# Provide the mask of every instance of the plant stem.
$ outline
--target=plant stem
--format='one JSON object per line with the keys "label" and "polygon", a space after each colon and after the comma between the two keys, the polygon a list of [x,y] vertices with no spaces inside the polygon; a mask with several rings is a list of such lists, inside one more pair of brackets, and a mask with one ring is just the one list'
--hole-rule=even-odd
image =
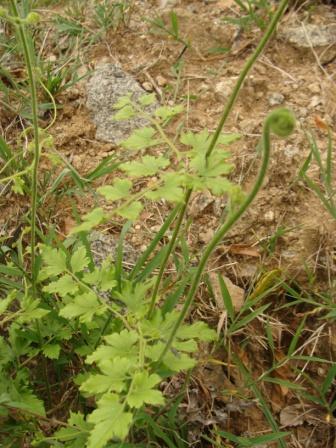
{"label": "plant stem", "polygon": [[179,214],[173,234],[171,239],[168,245],[166,253],[160,267],[159,273],[155,284],[148,313],[148,318],[150,319],[153,313],[156,302],[158,290],[170,256],[175,247],[177,238],[182,224],[183,220],[187,207],[192,191],[191,189],[188,189],[186,193],[184,202]]}
{"label": "plant stem", "polygon": [[237,210],[232,212],[226,221],[217,231],[205,250],[201,258],[187,295],[185,302],[164,349],[161,354],[158,361],[160,363],[170,348],[173,342],[177,332],[185,317],[193,301],[205,267],[210,256],[225,235],[244,213],[248,208],[260,189],[266,174],[270,156],[270,135],[271,131],[280,136],[284,137],[290,135],[294,128],[295,124],[294,118],[288,110],[284,109],[280,109],[273,112],[266,118],[262,137],[263,145],[263,157],[261,166],[255,183],[251,191]]}
{"label": "plant stem", "polygon": [[270,39],[272,35],[276,28],[276,26],[285,10],[288,4],[288,0],[282,0],[269,25],[269,26],[254,52],[247,61],[241,72],[239,76],[236,84],[233,91],[230,96],[227,102],[221,117],[220,121],[212,138],[206,153],[206,162],[207,162],[217,142],[221,132],[228,117],[236,100],[245,79],[252,67]]}
{"label": "plant stem", "polygon": [[[19,21],[17,27],[22,45],[25,62],[28,74],[31,97],[32,116],[34,136],[34,153],[32,173],[32,186],[31,209],[31,259],[32,281],[32,289],[34,297],[36,293],[36,279],[37,275],[36,270],[36,253],[35,249],[36,243],[36,217],[37,213],[38,175],[39,159],[40,155],[39,144],[38,108],[36,84],[34,69],[34,58],[28,41],[27,32],[24,24]],[[15,17],[16,16],[20,20],[20,15],[15,0],[9,0]]]}

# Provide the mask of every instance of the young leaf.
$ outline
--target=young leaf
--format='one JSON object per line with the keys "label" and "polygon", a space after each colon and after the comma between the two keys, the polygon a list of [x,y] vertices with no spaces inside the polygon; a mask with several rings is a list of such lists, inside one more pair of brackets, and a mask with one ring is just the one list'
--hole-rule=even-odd
{"label": "young leaf", "polygon": [[173,117],[178,114],[182,112],[184,108],[182,105],[178,105],[174,106],[163,106],[158,108],[155,112],[155,116],[156,116],[164,121]]}
{"label": "young leaf", "polygon": [[127,120],[133,118],[136,114],[136,113],[133,107],[129,104],[127,105],[126,105],[122,108],[113,116],[114,120],[119,121]]}
{"label": "young leaf", "polygon": [[64,297],[70,294],[75,295],[78,291],[78,285],[69,274],[66,274],[55,281],[50,283],[44,287],[43,286],[43,291],[47,292],[51,294],[58,294],[62,297]]}
{"label": "young leaf", "polygon": [[129,429],[133,419],[132,414],[124,411],[124,406],[118,401],[118,395],[111,393],[106,393],[98,402],[98,408],[93,413],[88,416],[88,422],[95,425],[94,429],[91,431],[88,442],[87,448],[101,448],[105,447],[107,442],[112,438],[116,438],[122,440],[128,435]]}
{"label": "young leaf", "polygon": [[138,201],[136,201],[132,203],[121,207],[117,210],[117,214],[124,218],[125,218],[131,221],[136,221],[138,218],[143,208],[143,205]]}
{"label": "young leaf", "polygon": [[130,95],[125,95],[127,96],[122,96],[118,101],[118,102],[113,105],[113,109],[117,109],[116,110],[124,108],[125,106],[130,104],[131,100]]}
{"label": "young leaf", "polygon": [[151,200],[159,200],[164,199],[170,202],[176,203],[183,202],[184,198],[184,191],[183,187],[185,183],[185,175],[178,173],[166,173],[162,178],[164,185],[160,187],[153,191],[146,193],[146,197]]}
{"label": "young leaf", "polygon": [[137,151],[148,148],[155,145],[159,144],[161,142],[158,140],[153,138],[157,131],[151,127],[143,127],[145,128],[138,129],[133,132],[130,137],[122,142],[121,145],[127,149]]}
{"label": "young leaf", "polygon": [[144,107],[149,106],[155,103],[156,99],[155,93],[150,93],[152,94],[148,94],[142,95],[142,96],[138,98],[138,102]]}
{"label": "young leaf", "polygon": [[140,408],[144,403],[158,405],[164,403],[164,399],[162,394],[159,390],[155,390],[152,388],[162,380],[158,375],[154,374],[149,375],[148,371],[143,371],[135,374],[133,380],[131,389],[127,397],[127,402],[131,407]]}
{"label": "young leaf", "polygon": [[104,220],[105,216],[104,210],[101,208],[96,208],[90,212],[83,217],[83,222],[71,230],[70,234],[82,232],[86,232],[91,230],[96,226],[98,225]]}
{"label": "young leaf", "polygon": [[100,363],[102,361],[113,359],[117,357],[122,358],[127,358],[131,361],[138,358],[138,349],[135,345],[138,340],[138,334],[134,331],[129,331],[125,329],[118,333],[114,333],[111,335],[105,336],[105,340],[108,345],[102,345],[98,347],[96,351],[87,357],[86,362],[89,364],[96,362]]}
{"label": "young leaf", "polygon": [[142,158],[140,162],[137,161],[127,162],[121,165],[120,168],[128,174],[129,176],[137,178],[140,177],[152,176],[156,174],[160,170],[167,167],[171,163],[168,159],[163,156],[156,157],[147,155]]}
{"label": "young leaf", "polygon": [[217,335],[215,330],[209,328],[207,324],[201,321],[198,321],[190,325],[182,325],[177,333],[177,338],[184,340],[191,339],[198,339],[202,341],[212,341],[217,339]]}
{"label": "young leaf", "polygon": [[104,360],[99,363],[99,366],[103,374],[98,374],[90,375],[88,379],[82,383],[80,390],[88,393],[92,395],[104,393],[110,391],[121,392],[125,386],[125,380],[129,374],[132,365],[132,361],[126,358],[121,358],[117,357],[112,360]]}
{"label": "young leaf", "polygon": [[80,413],[76,413],[70,412],[70,416],[67,422],[69,426],[62,428],[55,433],[52,437],[61,442],[65,442],[67,447],[76,448],[83,448],[86,443],[89,431],[92,429],[92,425],[84,421],[84,416]]}
{"label": "young leaf", "polygon": [[80,246],[72,256],[70,261],[71,269],[72,267],[72,272],[75,273],[82,271],[87,267],[89,263],[89,259],[87,258],[87,254],[86,250],[84,246]]}
{"label": "young leaf", "polygon": [[113,201],[123,199],[127,197],[128,197],[130,190],[132,186],[132,182],[128,180],[124,179],[119,179],[114,182],[113,186],[108,185],[101,187],[97,189],[98,193],[99,193],[104,196],[106,200]]}
{"label": "young leaf", "polygon": [[66,263],[66,254],[61,250],[47,246],[42,246],[42,258],[46,266],[43,270],[45,274],[49,277],[50,276],[55,276],[65,272],[67,268]]}
{"label": "young leaf", "polygon": [[43,353],[47,358],[52,359],[58,359],[60,354],[61,346],[58,344],[47,344],[42,350]]}
{"label": "young leaf", "polygon": [[97,297],[92,292],[88,292],[75,297],[74,302],[68,304],[60,310],[59,315],[65,318],[70,319],[74,318],[79,317],[80,322],[85,323],[91,322],[94,315],[97,314],[101,314],[104,310],[106,306],[99,304]]}

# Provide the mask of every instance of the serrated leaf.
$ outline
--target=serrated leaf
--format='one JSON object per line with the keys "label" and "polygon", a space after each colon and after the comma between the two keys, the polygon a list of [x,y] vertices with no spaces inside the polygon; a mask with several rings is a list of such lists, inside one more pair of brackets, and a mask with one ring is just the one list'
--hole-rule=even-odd
{"label": "serrated leaf", "polygon": [[162,156],[156,157],[147,155],[142,157],[141,161],[135,161],[127,162],[121,165],[120,166],[121,170],[125,171],[128,175],[135,178],[151,176],[155,175],[159,171],[165,168],[170,165],[170,160]]}
{"label": "serrated leaf", "polygon": [[122,142],[121,145],[127,149],[137,151],[151,147],[156,145],[160,143],[160,141],[153,138],[156,133],[156,130],[150,127],[143,127],[145,128],[138,129],[133,132],[130,137]]}
{"label": "serrated leaf", "polygon": [[157,385],[161,380],[159,376],[155,374],[149,375],[148,371],[144,371],[135,374],[132,383],[132,387],[127,396],[127,402],[131,407],[140,408],[143,404],[147,403],[148,404],[159,405],[164,403],[164,399],[162,393],[158,390],[154,390],[153,387]]}
{"label": "serrated leaf", "polygon": [[45,346],[44,346],[42,350],[43,353],[47,358],[52,359],[58,359],[60,354],[61,346],[58,344],[49,344]]}
{"label": "serrated leaf", "polygon": [[161,177],[164,183],[164,185],[156,189],[145,194],[145,198],[146,197],[151,200],[159,200],[164,199],[170,202],[176,203],[183,202],[184,198],[184,191],[183,187],[185,183],[185,175],[178,173],[168,173]]}
{"label": "serrated leaf", "polygon": [[130,95],[125,95],[127,96],[123,96],[113,105],[113,109],[121,109],[127,105],[130,104],[131,100]]}
{"label": "serrated leaf", "polygon": [[160,118],[165,121],[166,120],[171,118],[181,113],[184,109],[183,105],[178,105],[174,106],[163,106],[158,108],[155,112],[155,116]]}
{"label": "serrated leaf", "polygon": [[50,311],[46,309],[42,308],[39,308],[40,302],[40,300],[32,298],[28,296],[23,299],[21,306],[22,311],[16,321],[20,323],[29,322],[34,319],[40,319],[50,313]]}
{"label": "serrated leaf", "polygon": [[104,210],[101,208],[96,208],[89,213],[83,216],[83,222],[77,226],[72,229],[70,233],[71,234],[82,232],[86,232],[91,230],[96,226],[98,225],[104,220],[105,216]]}
{"label": "serrated leaf", "polygon": [[75,273],[82,271],[87,267],[89,263],[89,259],[87,258],[87,254],[86,250],[84,246],[80,246],[72,256],[70,261],[71,269],[72,267],[72,272]]}
{"label": "serrated leaf", "polygon": [[18,399],[14,400],[9,399],[7,402],[7,405],[14,408],[25,410],[32,412],[35,414],[45,417],[45,411],[43,401],[38,398],[30,391],[26,390],[19,393]]}
{"label": "serrated leaf", "polygon": [[136,221],[138,218],[143,208],[143,206],[140,201],[135,201],[130,204],[117,208],[119,209],[115,212],[120,216],[131,221]]}
{"label": "serrated leaf", "polygon": [[132,106],[133,105],[128,104],[123,107],[113,116],[114,120],[119,121],[127,120],[132,118],[137,114]]}
{"label": "serrated leaf", "polygon": [[75,297],[73,302],[68,304],[60,310],[59,315],[65,318],[70,319],[79,317],[80,322],[85,323],[91,322],[94,315],[96,314],[100,314],[107,308],[103,305],[99,304],[97,297],[94,293],[88,292]]}
{"label": "serrated leaf", "polygon": [[84,448],[88,435],[89,431],[92,429],[92,425],[84,421],[84,416],[80,413],[76,413],[70,412],[70,416],[67,422],[68,426],[59,430],[53,434],[53,438],[61,442],[65,442],[67,444],[65,446],[70,448]]}
{"label": "serrated leaf", "polygon": [[95,270],[91,272],[88,272],[83,275],[83,281],[88,284],[97,286],[102,291],[107,291],[113,289],[117,285],[117,281],[115,279],[115,269],[110,260],[106,259],[102,264],[101,268],[95,268]]}
{"label": "serrated leaf", "polygon": [[108,391],[121,392],[125,386],[125,380],[130,373],[130,368],[132,365],[132,361],[126,358],[116,358],[112,360],[104,360],[99,363],[99,367],[103,374],[98,374],[90,375],[88,379],[82,383],[80,390],[88,393],[92,395],[104,393]]}
{"label": "serrated leaf", "polygon": [[101,448],[105,447],[107,442],[112,438],[116,438],[122,440],[128,435],[129,429],[133,419],[132,414],[124,411],[124,406],[118,401],[118,395],[111,393],[106,393],[98,402],[98,408],[93,413],[88,416],[88,422],[94,424],[94,428],[91,432],[88,441],[87,448]]}
{"label": "serrated leaf", "polygon": [[140,311],[145,303],[146,293],[152,287],[152,282],[139,282],[134,284],[129,281],[125,281],[122,288],[122,292],[115,292],[116,297],[120,300],[127,306],[128,310],[134,313]]}
{"label": "serrated leaf", "polygon": [[106,200],[113,201],[123,199],[129,196],[130,189],[132,188],[132,182],[128,180],[124,179],[117,179],[112,186],[109,185],[101,187],[97,189],[98,193],[99,193],[104,196]]}
{"label": "serrated leaf", "polygon": [[96,351],[86,358],[86,362],[90,364],[94,362],[99,362],[107,360],[111,360],[117,357],[122,358],[127,358],[130,360],[137,359],[138,353],[138,349],[136,345],[135,345],[138,340],[138,335],[134,330],[130,331],[125,329],[118,333],[114,333],[110,335],[104,337],[104,339],[108,345],[102,345],[98,347]]}
{"label": "serrated leaf", "polygon": [[138,98],[138,102],[143,106],[145,107],[153,104],[156,102],[156,98],[155,93],[151,93],[149,94],[145,94]]}
{"label": "serrated leaf", "polygon": [[12,291],[10,294],[9,293],[5,299],[1,299],[0,304],[0,315],[5,312],[13,300],[15,299],[16,295],[15,291]]}
{"label": "serrated leaf", "polygon": [[[176,351],[175,355],[175,348],[174,348],[164,356],[162,363],[166,366],[171,370],[177,372],[184,370],[188,370],[192,368],[196,365],[196,361],[184,353]],[[160,342],[151,346],[147,346],[145,350],[145,355],[154,362],[158,361],[165,346],[165,343]]]}
{"label": "serrated leaf", "polygon": [[223,177],[208,177],[210,178],[206,178],[204,183],[207,188],[216,196],[220,196],[224,194],[225,193],[229,193],[232,191],[233,185],[227,178]]}
{"label": "serrated leaf", "polygon": [[66,254],[61,250],[53,248],[46,246],[42,246],[42,258],[46,266],[42,269],[47,276],[56,276],[66,271],[67,268],[66,263]]}
{"label": "serrated leaf", "polygon": [[201,321],[198,321],[190,325],[182,325],[179,329],[177,333],[177,338],[184,340],[193,339],[197,339],[201,341],[205,341],[209,342],[217,339],[217,334],[215,330],[209,328],[207,324]]}
{"label": "serrated leaf", "polygon": [[58,294],[62,297],[64,297],[69,294],[76,294],[78,291],[78,285],[69,274],[67,274],[54,281],[44,287],[43,286],[43,291],[47,292],[51,294]]}

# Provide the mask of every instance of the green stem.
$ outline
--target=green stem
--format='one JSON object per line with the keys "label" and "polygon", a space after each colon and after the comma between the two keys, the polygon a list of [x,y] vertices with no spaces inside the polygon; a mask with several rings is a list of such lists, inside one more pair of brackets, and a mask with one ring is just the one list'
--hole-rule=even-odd
{"label": "green stem", "polygon": [[166,253],[160,267],[159,273],[155,284],[148,313],[148,318],[150,319],[153,313],[156,302],[158,290],[168,262],[170,256],[175,247],[177,239],[185,214],[187,207],[192,191],[191,189],[188,189],[187,193],[186,193],[184,202],[179,214],[175,228],[171,239],[168,245]]}
{"label": "green stem", "polygon": [[285,10],[288,4],[288,0],[282,0],[280,4],[269,25],[269,26],[254,52],[247,61],[240,74],[236,84],[233,91],[230,96],[227,102],[222,115],[219,123],[210,143],[206,153],[206,162],[207,162],[217,142],[221,132],[228,117],[236,100],[245,79],[252,67],[270,39],[272,35],[276,28],[276,26]]}
{"label": "green stem", "polygon": [[[34,136],[34,156],[32,174],[32,187],[31,210],[31,258],[32,280],[32,285],[33,295],[36,295],[36,253],[35,249],[36,243],[36,216],[37,212],[38,176],[39,159],[40,155],[39,146],[38,106],[36,84],[33,67],[34,66],[33,57],[29,44],[27,36],[27,32],[23,23],[19,21],[17,27],[22,45],[24,57],[28,75],[30,88],[32,113]],[[20,15],[15,0],[9,0],[15,17],[16,16],[20,20]]]}
{"label": "green stem", "polygon": [[239,208],[231,213],[226,221],[217,231],[205,250],[201,258],[187,295],[185,302],[164,349],[161,354],[158,362],[160,363],[170,348],[173,342],[177,332],[185,317],[193,301],[208,259],[225,235],[244,213],[248,208],[262,186],[266,174],[270,156],[270,131],[281,137],[289,136],[293,131],[295,124],[295,120],[291,112],[285,109],[280,109],[273,112],[266,118],[262,137],[263,145],[263,158],[259,173],[254,186]]}

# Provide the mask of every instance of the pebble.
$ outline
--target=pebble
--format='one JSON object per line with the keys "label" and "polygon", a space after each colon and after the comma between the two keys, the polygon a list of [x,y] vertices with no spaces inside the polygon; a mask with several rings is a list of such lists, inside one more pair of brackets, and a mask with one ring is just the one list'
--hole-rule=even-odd
{"label": "pebble", "polygon": [[319,94],[320,92],[320,85],[317,83],[310,83],[312,84],[308,85],[308,89],[311,93],[315,94]]}
{"label": "pebble", "polygon": [[145,91],[150,92],[154,91],[153,90],[153,87],[151,83],[149,82],[144,82],[142,85],[142,87]]}
{"label": "pebble", "polygon": [[274,106],[279,105],[283,103],[285,99],[284,95],[280,93],[276,93],[276,92],[269,95],[268,100],[270,106]]}
{"label": "pebble", "polygon": [[159,75],[156,77],[156,81],[159,87],[163,87],[167,85],[167,81],[163,76]]}
{"label": "pebble", "polygon": [[271,211],[268,211],[264,214],[264,218],[265,222],[271,223],[272,222],[275,220],[275,215],[274,211],[270,210]]}

